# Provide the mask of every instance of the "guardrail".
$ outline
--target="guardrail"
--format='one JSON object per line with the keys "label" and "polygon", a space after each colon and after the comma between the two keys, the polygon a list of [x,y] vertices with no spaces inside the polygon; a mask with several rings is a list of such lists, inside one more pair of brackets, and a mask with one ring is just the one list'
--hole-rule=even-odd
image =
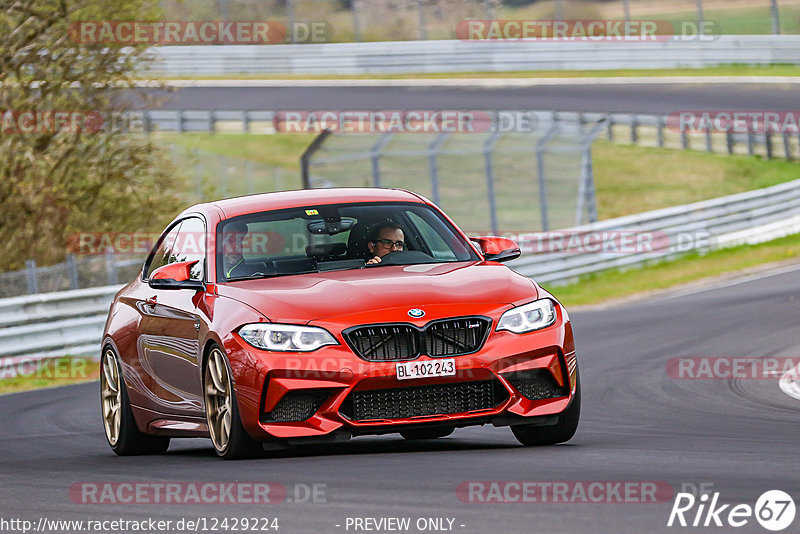
{"label": "guardrail", "polygon": [[[595,233],[621,231],[656,234],[660,237],[653,241],[671,244],[655,251],[627,254],[608,252],[576,254],[564,253],[529,254],[509,263],[511,268],[548,286],[555,286],[578,280],[581,276],[609,269],[632,267],[677,256],[688,251],[710,249],[746,243],[757,243],[800,232],[800,180],[740,194],[613,219],[560,231],[564,234],[586,236]],[[69,355],[99,358],[101,336],[109,304],[120,285],[12,298],[0,300],[0,369],[7,369],[20,360],[33,361]],[[682,235],[702,236],[687,244],[675,239]]]}
{"label": "guardrail", "polygon": [[535,245],[550,250],[559,246],[555,240],[562,236],[573,236],[579,243],[586,244],[597,234],[612,232],[626,232],[635,236],[645,236],[655,245],[629,253],[616,251],[575,253],[566,252],[528,255],[508,263],[513,269],[542,283],[555,286],[577,281],[581,276],[609,269],[637,266],[650,262],[672,258],[691,251],[702,251],[747,243],[754,244],[800,232],[800,179],[766,188],[715,199],[602,221],[557,232],[546,241]]}
{"label": "guardrail", "polygon": [[149,69],[153,73],[168,76],[250,74],[380,74],[405,73],[544,70],[586,70],[701,67],[735,63],[748,64],[800,63],[800,35],[723,35],[692,39],[649,42],[633,40],[591,42],[548,40],[510,42],[445,40],[439,41],[412,41],[286,45],[268,45],[174,46],[153,47],[149,50],[155,60]]}
{"label": "guardrail", "polygon": [[100,359],[100,342],[109,307],[114,295],[122,286],[114,285],[94,288],[0,299],[0,370],[3,378],[14,377],[22,366],[45,360],[61,358],[65,355]]}
{"label": "guardrail", "polygon": [[[689,150],[700,150],[719,153],[759,155],[769,158],[778,157],[789,159],[800,159],[800,136],[787,131],[776,133],[757,128],[747,132],[717,132],[707,123],[708,129],[695,132],[682,132],[669,125],[667,115],[623,112],[610,113],[519,110],[528,113],[552,117],[552,121],[591,122],[605,121],[607,139],[615,142]],[[188,110],[148,110],[137,113],[137,120],[145,132],[161,131],[182,133],[189,132],[230,132],[234,133],[275,134],[273,122],[276,111],[251,110],[245,111]]]}

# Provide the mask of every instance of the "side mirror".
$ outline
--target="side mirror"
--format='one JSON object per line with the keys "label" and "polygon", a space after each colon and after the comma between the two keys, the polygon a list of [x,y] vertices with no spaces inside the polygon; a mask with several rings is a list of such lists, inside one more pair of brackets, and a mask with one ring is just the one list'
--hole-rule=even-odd
{"label": "side mirror", "polygon": [[200,260],[177,262],[163,266],[155,270],[151,275],[148,283],[151,288],[173,290],[182,289],[205,290],[205,286],[204,282],[196,280],[191,280],[191,268]]}
{"label": "side mirror", "polygon": [[512,260],[520,256],[521,252],[517,243],[510,239],[496,236],[479,237],[471,238],[471,241],[475,242],[479,247],[484,256],[485,260],[490,261],[496,261],[500,262]]}

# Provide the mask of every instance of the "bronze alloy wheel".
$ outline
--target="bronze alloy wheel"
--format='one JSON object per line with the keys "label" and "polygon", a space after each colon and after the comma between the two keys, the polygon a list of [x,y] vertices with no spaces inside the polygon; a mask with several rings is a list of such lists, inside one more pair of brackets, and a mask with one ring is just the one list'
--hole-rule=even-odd
{"label": "bronze alloy wheel", "polygon": [[101,387],[102,399],[101,399],[104,427],[107,439],[112,447],[116,445],[119,439],[122,413],[121,412],[122,401],[119,370],[116,357],[114,353],[111,349],[107,349],[103,355],[101,379]]}
{"label": "bronze alloy wheel", "polygon": [[205,371],[204,390],[207,422],[214,447],[219,453],[223,453],[227,450],[230,438],[232,415],[232,386],[224,355],[218,348],[214,348],[209,355]]}

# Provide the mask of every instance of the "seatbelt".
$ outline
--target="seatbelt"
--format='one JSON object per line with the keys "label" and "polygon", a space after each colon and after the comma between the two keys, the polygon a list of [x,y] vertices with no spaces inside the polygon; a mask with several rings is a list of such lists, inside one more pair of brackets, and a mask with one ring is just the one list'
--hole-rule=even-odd
{"label": "seatbelt", "polygon": [[232,271],[240,264],[243,262],[244,258],[242,257],[235,265],[228,270],[226,272],[226,278],[230,278],[231,276]]}

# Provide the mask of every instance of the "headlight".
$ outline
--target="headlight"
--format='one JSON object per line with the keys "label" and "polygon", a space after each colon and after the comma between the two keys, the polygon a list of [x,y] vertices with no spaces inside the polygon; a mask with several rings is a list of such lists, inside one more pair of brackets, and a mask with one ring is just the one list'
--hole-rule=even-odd
{"label": "headlight", "polygon": [[251,345],[257,348],[272,351],[307,352],[313,351],[323,346],[338,344],[332,335],[322,328],[293,325],[289,325],[266,323],[244,325],[239,331],[240,336]]}
{"label": "headlight", "polygon": [[498,323],[496,331],[506,330],[519,334],[536,330],[542,329],[551,325],[555,322],[556,316],[555,306],[552,300],[548,299],[542,299],[509,310],[502,315]]}

